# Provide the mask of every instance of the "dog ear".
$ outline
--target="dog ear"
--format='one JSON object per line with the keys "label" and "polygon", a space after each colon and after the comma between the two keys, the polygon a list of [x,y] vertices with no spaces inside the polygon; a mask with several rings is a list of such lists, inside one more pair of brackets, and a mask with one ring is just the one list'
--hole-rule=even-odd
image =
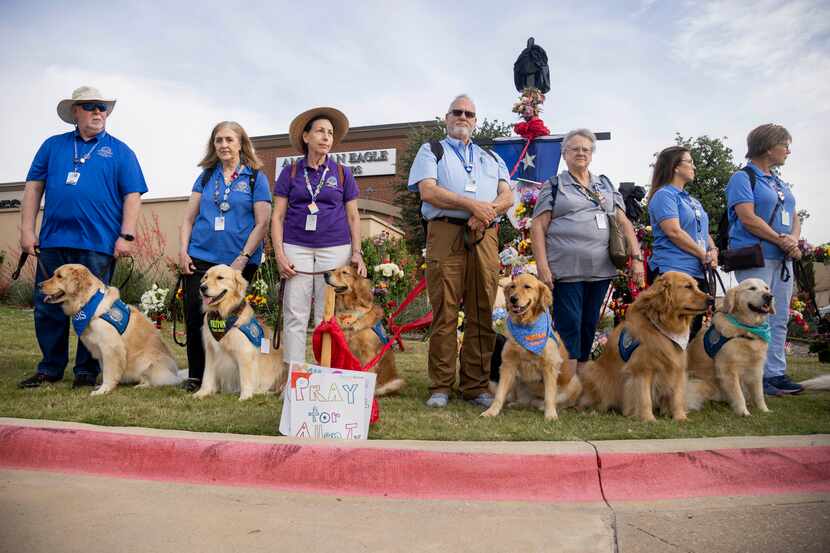
{"label": "dog ear", "polygon": [[248,282],[243,276],[241,271],[237,270],[233,270],[234,276],[234,282],[238,290],[242,290],[242,294],[244,297],[247,291]]}
{"label": "dog ear", "polygon": [[733,313],[737,307],[736,303],[737,288],[730,288],[726,293],[724,298],[722,307],[722,311],[726,313]]}
{"label": "dog ear", "polygon": [[552,305],[553,301],[552,292],[548,286],[539,280],[537,284],[539,292],[539,300],[541,305],[546,309],[550,309]]}
{"label": "dog ear", "polygon": [[355,271],[353,275],[354,276],[353,285],[357,299],[360,305],[367,306],[373,305],[374,301],[374,297],[371,285],[371,281],[367,278],[360,277]]}
{"label": "dog ear", "polygon": [[670,287],[665,276],[661,275],[647,289],[640,293],[637,301],[643,303],[646,308],[659,312],[664,311],[671,305],[671,298]]}

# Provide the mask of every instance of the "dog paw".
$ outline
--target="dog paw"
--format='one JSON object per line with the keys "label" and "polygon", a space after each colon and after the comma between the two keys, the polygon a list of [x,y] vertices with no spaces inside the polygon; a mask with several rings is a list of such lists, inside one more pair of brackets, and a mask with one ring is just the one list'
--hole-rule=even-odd
{"label": "dog paw", "polygon": [[492,408],[490,408],[480,414],[481,417],[494,417],[498,415],[499,413],[498,411]]}
{"label": "dog paw", "polygon": [[735,413],[736,415],[744,417],[748,417],[751,416],[749,411],[747,409],[743,409],[741,410],[736,410]]}
{"label": "dog paw", "polygon": [[241,394],[239,398],[239,401],[245,401],[250,400],[253,396],[253,394],[251,393],[247,393],[245,394]]}
{"label": "dog paw", "polygon": [[138,384],[134,387],[137,389],[141,389],[150,388],[151,386],[149,382],[143,382]]}
{"label": "dog paw", "polygon": [[94,396],[105,395],[109,393],[112,389],[110,388],[106,388],[103,386],[101,386],[90,393],[90,396]]}
{"label": "dog paw", "polygon": [[558,420],[558,415],[557,411],[552,413],[546,413],[544,417],[546,418],[544,419],[550,421],[554,420]]}
{"label": "dog paw", "polygon": [[200,390],[196,392],[191,396],[197,399],[203,399],[208,396],[212,394],[211,393],[207,391]]}

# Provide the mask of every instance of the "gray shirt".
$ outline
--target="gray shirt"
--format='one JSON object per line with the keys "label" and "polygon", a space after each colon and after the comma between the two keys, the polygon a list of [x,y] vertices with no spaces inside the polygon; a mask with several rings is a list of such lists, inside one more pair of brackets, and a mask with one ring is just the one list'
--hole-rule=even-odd
{"label": "gray shirt", "polygon": [[[566,169],[545,183],[539,195],[533,214],[534,218],[547,211],[551,211],[551,221],[546,233],[546,249],[549,266],[555,280],[564,282],[593,281],[613,278],[617,273],[608,253],[609,231],[607,221],[603,221],[602,229],[597,221],[597,215],[613,214],[616,206],[624,211],[624,204],[621,196],[609,181],[604,182],[596,175],[590,173],[590,186],[603,199],[602,206],[591,200]],[[558,190],[555,201],[552,201],[552,182],[558,178]]]}

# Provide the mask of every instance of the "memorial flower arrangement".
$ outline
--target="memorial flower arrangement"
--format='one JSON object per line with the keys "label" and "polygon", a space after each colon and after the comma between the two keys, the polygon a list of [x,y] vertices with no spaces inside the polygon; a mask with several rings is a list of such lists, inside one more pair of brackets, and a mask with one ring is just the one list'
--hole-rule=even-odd
{"label": "memorial flower arrangement", "polygon": [[[425,268],[423,261],[418,259],[410,253],[405,240],[393,238],[386,232],[382,232],[372,237],[364,239],[362,243],[362,251],[368,274],[372,282],[373,293],[387,316],[391,314],[414,287],[420,277],[420,272]],[[421,310],[428,308],[420,304],[414,308]]]}
{"label": "memorial flower arrangement", "polygon": [[802,261],[809,262],[815,262],[830,263],[830,242],[814,247],[810,243],[803,239],[799,240],[799,248],[802,254]]}
{"label": "memorial flower arrangement", "polygon": [[268,284],[265,280],[260,278],[252,282],[249,288],[250,292],[245,297],[245,301],[249,303],[254,309],[258,313],[268,310],[268,292],[269,288]]}
{"label": "memorial flower arrangement", "polygon": [[155,282],[150,289],[144,292],[141,296],[139,308],[143,314],[155,322],[157,328],[160,328],[162,320],[166,319],[167,307],[166,300],[169,293],[168,288],[160,288]]}

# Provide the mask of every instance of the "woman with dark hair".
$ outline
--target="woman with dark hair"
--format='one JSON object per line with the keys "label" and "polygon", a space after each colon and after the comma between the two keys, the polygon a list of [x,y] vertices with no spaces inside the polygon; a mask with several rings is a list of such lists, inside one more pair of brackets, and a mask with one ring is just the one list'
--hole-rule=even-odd
{"label": "woman with dark hair", "polygon": [[739,282],[749,278],[760,278],[768,285],[774,297],[775,313],[770,316],[770,339],[764,374],[764,390],[767,395],[797,394],[804,390],[799,384],[792,382],[786,374],[785,346],[790,303],[793,287],[792,260],[801,258],[798,242],[800,233],[800,221],[797,216],[796,201],[790,186],[777,175],[777,168],[783,166],[790,152],[791,135],[782,125],[766,124],[753,129],[747,137],[747,166],[732,175],[726,189],[729,224],[729,250],[760,245],[764,264],[758,267],[735,270],[736,277]]}
{"label": "woman with dark hair", "polygon": [[304,154],[303,158],[284,167],[277,179],[274,191],[275,205],[271,227],[271,237],[280,274],[285,281],[283,307],[284,335],[283,358],[286,363],[305,361],[306,335],[310,313],[312,292],[314,299],[314,321],[317,325],[323,318],[325,284],[322,274],[312,275],[306,273],[320,273],[340,267],[350,262],[356,266],[360,275],[366,277],[366,270],[361,251],[360,221],[357,205],[359,190],[351,171],[328,157],[328,153],[342,140],[348,130],[348,120],[342,112],[333,108],[321,107],[302,112],[292,122],[289,129],[289,138],[296,150]]}
{"label": "woman with dark hair", "polygon": [[[695,178],[695,166],[690,150],[681,146],[671,146],[660,152],[655,163],[648,198],[648,211],[653,234],[653,254],[649,261],[648,273],[650,282],[666,271],[676,271],[685,273],[696,279],[701,290],[707,291],[708,287],[703,271],[704,267],[717,268],[717,249],[709,232],[709,218],[700,201],[690,195],[684,188]],[[690,339],[694,337],[702,326],[703,314],[693,320],[690,333]]]}
{"label": "woman with dark hair", "polygon": [[187,340],[188,378],[182,385],[189,391],[197,391],[201,385],[205,361],[201,330],[203,322],[201,298],[199,288],[201,277],[213,265],[225,264],[241,271],[247,281],[252,279],[263,257],[263,240],[267,231],[271,208],[271,196],[267,176],[260,170],[262,165],[245,130],[236,122],[224,121],[215,125],[208,142],[205,156],[198,165],[203,169],[193,186],[180,231],[179,269],[184,277],[183,283]]}

